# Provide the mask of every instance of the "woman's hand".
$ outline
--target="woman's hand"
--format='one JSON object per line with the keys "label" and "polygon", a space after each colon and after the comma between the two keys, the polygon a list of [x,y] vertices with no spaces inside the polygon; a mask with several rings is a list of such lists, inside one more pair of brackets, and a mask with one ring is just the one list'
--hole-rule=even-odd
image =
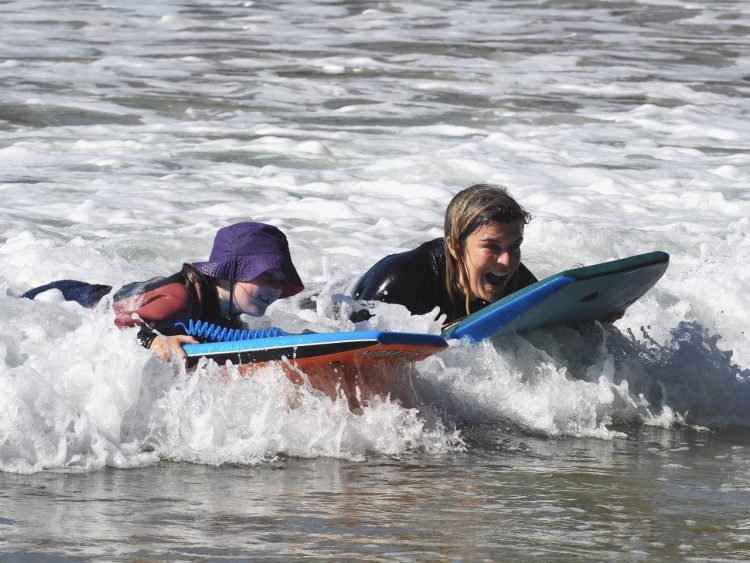
{"label": "woman's hand", "polygon": [[194,337],[186,335],[173,335],[171,336],[156,336],[149,347],[154,354],[163,359],[169,361],[176,357],[183,361],[188,358],[182,346],[185,344],[197,344],[198,342]]}

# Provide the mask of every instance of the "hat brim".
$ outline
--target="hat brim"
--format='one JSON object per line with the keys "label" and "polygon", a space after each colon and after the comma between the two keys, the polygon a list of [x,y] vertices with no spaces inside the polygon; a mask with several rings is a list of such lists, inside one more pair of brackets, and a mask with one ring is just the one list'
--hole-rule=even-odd
{"label": "hat brim", "polygon": [[196,262],[191,265],[206,276],[229,281],[252,281],[268,270],[279,270],[284,273],[286,278],[283,284],[281,298],[290,297],[303,291],[304,287],[290,257],[275,253],[265,253],[246,256],[237,256],[232,260],[217,262]]}

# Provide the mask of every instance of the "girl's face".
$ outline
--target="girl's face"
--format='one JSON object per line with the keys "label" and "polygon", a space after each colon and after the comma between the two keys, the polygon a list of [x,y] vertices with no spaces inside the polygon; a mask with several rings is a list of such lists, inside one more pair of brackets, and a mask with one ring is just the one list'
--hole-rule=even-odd
{"label": "girl's face", "polygon": [[[463,257],[469,280],[459,279],[459,286],[462,291],[470,291],[470,298],[478,298],[491,303],[501,298],[510,278],[518,269],[521,259],[521,245],[523,241],[524,224],[520,221],[507,223],[491,222],[478,228],[466,238],[463,253]],[[452,256],[456,258],[456,249],[449,243],[448,247]]]}
{"label": "girl's face", "polygon": [[239,312],[258,317],[264,314],[268,306],[281,297],[286,276],[281,270],[273,269],[266,271],[251,281],[235,282],[232,307],[229,312]]}

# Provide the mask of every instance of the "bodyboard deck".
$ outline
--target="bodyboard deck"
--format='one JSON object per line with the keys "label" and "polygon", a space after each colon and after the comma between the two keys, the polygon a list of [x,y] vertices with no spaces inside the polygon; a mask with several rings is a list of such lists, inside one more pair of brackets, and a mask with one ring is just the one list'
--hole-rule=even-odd
{"label": "bodyboard deck", "polygon": [[669,263],[669,254],[658,251],[594,265],[567,270],[544,279],[513,293],[454,324],[443,331],[443,337],[462,339],[477,342],[489,337],[521,333],[532,330],[561,324],[570,325],[585,322],[604,321],[621,314],[652,287],[663,275]]}
{"label": "bodyboard deck", "polygon": [[188,357],[188,366],[194,366],[202,356],[222,364],[228,361],[234,364],[254,364],[286,360],[302,366],[352,362],[356,360],[380,361],[406,363],[417,361],[443,349],[448,345],[445,339],[438,335],[414,333],[367,331],[289,334],[280,336],[223,342],[184,345],[184,349]]}

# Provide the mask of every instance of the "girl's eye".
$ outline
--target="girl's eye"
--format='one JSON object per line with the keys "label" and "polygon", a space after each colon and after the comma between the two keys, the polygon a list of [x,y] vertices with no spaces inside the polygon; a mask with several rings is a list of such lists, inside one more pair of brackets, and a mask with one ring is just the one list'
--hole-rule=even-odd
{"label": "girl's eye", "polygon": [[284,282],[283,278],[272,273],[264,272],[260,277],[261,281],[266,284],[276,286],[282,286]]}

